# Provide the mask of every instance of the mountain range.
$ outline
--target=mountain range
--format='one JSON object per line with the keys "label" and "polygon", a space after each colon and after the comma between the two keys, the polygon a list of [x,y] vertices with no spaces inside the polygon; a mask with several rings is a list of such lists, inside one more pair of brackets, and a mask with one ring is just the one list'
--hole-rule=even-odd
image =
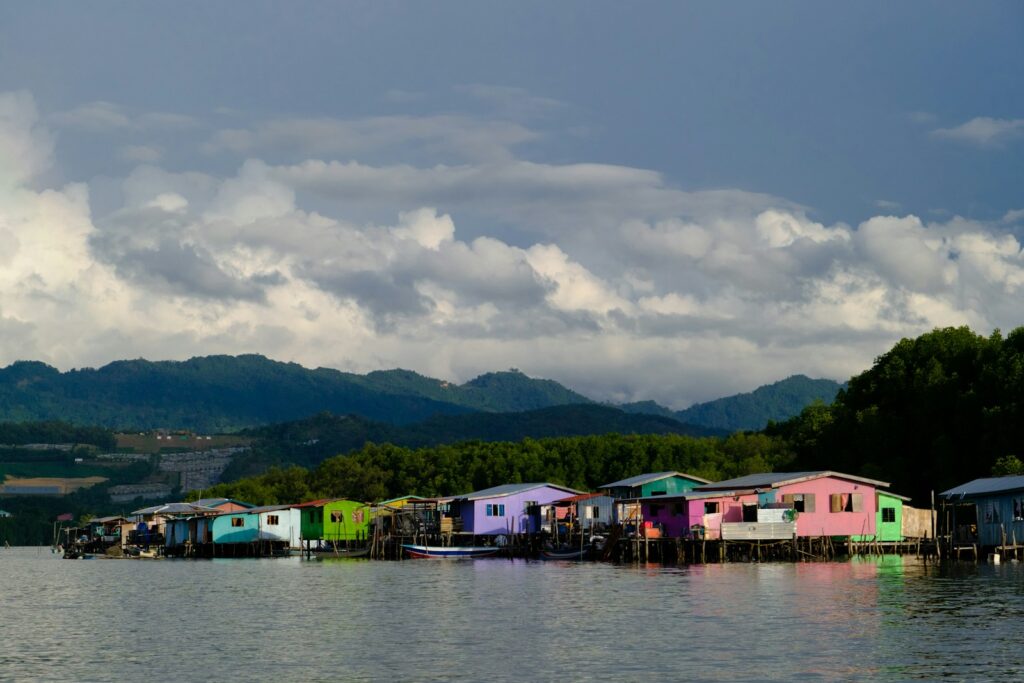
{"label": "mountain range", "polygon": [[[0,421],[58,420],[121,429],[183,428],[206,432],[219,432],[302,419],[325,411],[392,425],[431,424],[430,428],[470,437],[475,433],[496,434],[508,429],[496,418],[454,419],[460,416],[530,412],[562,406],[601,405],[551,380],[530,378],[516,369],[485,374],[461,385],[430,378],[408,370],[377,371],[362,375],[271,360],[259,355],[197,357],[184,361],[123,360],[100,367],[62,371],[40,362],[22,360],[0,370]],[[836,382],[796,376],[751,392],[675,411],[653,402],[631,403],[618,408],[633,416],[666,418],[692,427],[685,433],[706,434],[761,428],[770,420],[787,419],[815,400],[830,402],[840,387]],[[581,433],[573,420],[599,427],[596,411],[565,411],[558,434]],[[632,428],[629,415],[610,417],[618,410],[602,415],[627,433],[653,428],[648,419],[643,428]],[[554,424],[548,415],[541,420]]]}

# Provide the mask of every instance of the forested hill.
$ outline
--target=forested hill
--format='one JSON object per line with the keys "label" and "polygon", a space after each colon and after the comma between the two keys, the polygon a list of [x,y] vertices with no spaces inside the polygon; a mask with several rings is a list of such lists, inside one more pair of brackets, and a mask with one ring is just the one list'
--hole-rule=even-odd
{"label": "forested hill", "polygon": [[621,407],[630,412],[647,413],[671,417],[687,424],[696,425],[728,432],[761,430],[770,422],[787,420],[797,415],[807,406],[817,402],[830,404],[843,385],[828,379],[812,379],[802,375],[795,375],[781,381],[759,387],[752,392],[739,394],[695,405],[680,411],[674,411],[649,401],[628,404]]}
{"label": "forested hill", "polygon": [[694,405],[675,414],[680,421],[731,431],[740,430],[761,430],[770,422],[786,420],[800,413],[803,408],[816,402],[831,403],[842,387],[838,382],[828,379],[812,379],[803,375],[795,375],[780,381],[759,387],[753,391]]}
{"label": "forested hill", "polygon": [[322,413],[306,419],[246,430],[245,434],[256,439],[256,445],[249,457],[238,459],[225,474],[225,480],[258,473],[272,465],[283,466],[293,464],[312,466],[331,456],[360,449],[368,442],[415,448],[470,441],[493,442],[517,442],[529,437],[533,439],[608,434],[684,435],[698,437],[724,435],[714,430],[682,424],[673,419],[649,415],[628,414],[618,409],[592,404],[553,407],[515,413],[477,413],[454,416],[436,416],[422,422],[406,425],[392,425],[355,416],[340,416]]}
{"label": "forested hill", "polygon": [[302,418],[325,410],[399,424],[417,422],[436,415],[454,415],[475,412],[511,412],[592,401],[550,380],[535,380],[516,370],[487,374],[460,386],[402,370],[374,372],[364,376],[325,368],[307,369],[297,364],[277,362],[258,355],[197,357],[184,362],[118,361],[97,369],[90,368],[63,372],[39,362],[18,362],[0,370],[0,420],[17,421],[62,419],[77,424],[99,425],[122,429],[185,428],[203,431],[224,431]]}
{"label": "forested hill", "polygon": [[871,368],[853,378],[831,406],[818,405],[806,408],[800,416],[768,430],[769,435],[783,438],[796,456],[796,470],[831,469],[891,481],[893,490],[913,497],[920,503],[928,502],[930,491],[940,491],[976,478],[1002,474],[1024,474],[1024,328],[1018,328],[1004,337],[997,331],[987,338],[963,327],[934,330],[915,339],[904,339],[876,360]]}

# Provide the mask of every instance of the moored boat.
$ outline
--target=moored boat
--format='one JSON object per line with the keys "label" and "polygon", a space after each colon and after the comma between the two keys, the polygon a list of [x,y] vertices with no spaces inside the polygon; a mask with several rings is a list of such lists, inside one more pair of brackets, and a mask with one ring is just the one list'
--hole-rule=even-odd
{"label": "moored boat", "polygon": [[410,557],[417,559],[472,559],[492,556],[502,550],[500,547],[445,546],[432,546],[403,544],[403,548]]}
{"label": "moored boat", "polygon": [[369,556],[370,547],[363,547],[361,548],[347,548],[327,549],[312,551],[311,556],[319,560],[354,558],[364,558]]}
{"label": "moored boat", "polygon": [[539,557],[543,560],[558,560],[569,561],[582,559],[590,549],[589,545],[582,548],[553,550],[542,550]]}

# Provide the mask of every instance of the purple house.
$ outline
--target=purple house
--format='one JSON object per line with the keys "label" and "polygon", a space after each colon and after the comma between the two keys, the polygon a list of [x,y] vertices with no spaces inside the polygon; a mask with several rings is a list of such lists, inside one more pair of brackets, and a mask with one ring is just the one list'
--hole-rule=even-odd
{"label": "purple house", "polygon": [[540,507],[581,492],[567,487],[546,483],[523,483],[502,485],[455,497],[450,502],[451,515],[457,520],[461,519],[462,532],[480,535],[496,535],[512,533],[536,533],[541,529]]}

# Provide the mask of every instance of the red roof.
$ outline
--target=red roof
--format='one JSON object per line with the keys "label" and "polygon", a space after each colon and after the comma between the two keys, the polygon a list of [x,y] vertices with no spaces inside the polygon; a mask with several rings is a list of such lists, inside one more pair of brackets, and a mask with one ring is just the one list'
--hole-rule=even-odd
{"label": "red roof", "polygon": [[553,502],[558,503],[566,503],[577,502],[601,496],[605,496],[606,494],[599,492],[587,493],[568,497]]}

